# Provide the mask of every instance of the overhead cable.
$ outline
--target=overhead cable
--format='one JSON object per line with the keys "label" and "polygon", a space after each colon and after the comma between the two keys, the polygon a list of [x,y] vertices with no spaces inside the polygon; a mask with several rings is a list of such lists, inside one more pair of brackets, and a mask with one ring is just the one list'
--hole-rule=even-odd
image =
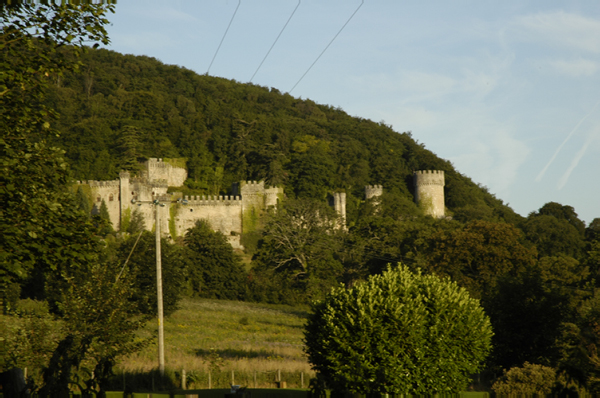
{"label": "overhead cable", "polygon": [[306,75],[312,68],[333,42],[338,36],[354,16],[362,6],[364,4],[364,0],[362,0],[360,5],[358,7],[342,27],[333,38],[312,64],[310,66],[307,70],[300,78],[292,88],[289,92],[290,93],[294,90],[296,86],[300,83]]}
{"label": "overhead cable", "polygon": [[297,5],[290,16],[285,24],[279,34],[270,48],[261,62],[257,69],[252,76],[250,80],[251,83],[252,81],[259,70],[270,53],[273,48],[277,42],[290,21],[294,15],[299,6],[300,6],[301,0],[299,0]]}
{"label": "overhead cable", "polygon": [[233,21],[241,3],[241,0],[238,0],[238,4],[234,12],[225,32],[217,49],[207,70],[206,74],[208,74],[213,63],[219,51],[224,40]]}

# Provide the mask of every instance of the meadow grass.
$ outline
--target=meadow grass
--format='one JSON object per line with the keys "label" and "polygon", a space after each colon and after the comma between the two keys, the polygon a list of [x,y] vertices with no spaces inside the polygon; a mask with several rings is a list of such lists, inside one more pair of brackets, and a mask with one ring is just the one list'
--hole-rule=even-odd
{"label": "meadow grass", "polygon": [[[181,378],[181,371],[185,369],[189,385],[194,383],[196,388],[206,388],[208,381],[208,371],[211,370],[211,380],[213,388],[228,386],[233,378],[237,384],[253,386],[256,378],[258,388],[272,386],[279,374],[291,386],[300,386],[302,376],[306,388],[310,377],[314,376],[303,350],[303,330],[308,308],[218,300],[184,298],[180,304],[180,308],[165,320],[165,364],[174,378]],[[141,331],[142,336],[152,338],[152,343],[140,352],[122,359],[116,371],[132,375],[151,372],[158,367],[156,334],[157,324],[154,320]]]}

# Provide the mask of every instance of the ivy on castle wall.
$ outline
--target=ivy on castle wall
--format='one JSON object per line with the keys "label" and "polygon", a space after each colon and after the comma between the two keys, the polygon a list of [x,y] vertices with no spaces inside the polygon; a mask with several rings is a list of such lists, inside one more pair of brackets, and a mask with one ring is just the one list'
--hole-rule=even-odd
{"label": "ivy on castle wall", "polygon": [[173,240],[177,238],[176,221],[176,216],[180,207],[180,203],[171,203],[169,206],[169,230],[171,237]]}
{"label": "ivy on castle wall", "polygon": [[163,162],[169,164],[173,167],[187,169],[187,158],[162,158]]}

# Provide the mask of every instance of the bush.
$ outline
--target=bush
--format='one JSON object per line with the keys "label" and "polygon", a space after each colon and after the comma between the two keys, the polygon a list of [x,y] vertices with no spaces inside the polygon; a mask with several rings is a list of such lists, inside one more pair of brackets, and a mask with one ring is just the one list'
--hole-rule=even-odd
{"label": "bush", "polygon": [[476,372],[490,350],[492,333],[490,322],[477,300],[470,298],[466,290],[449,281],[434,276],[411,273],[405,266],[389,269],[381,275],[372,276],[366,282],[351,289],[335,288],[321,301],[313,304],[313,313],[309,316],[305,332],[306,352],[313,367],[329,389],[357,393],[431,394],[436,393],[457,392],[467,387],[470,375]]}
{"label": "bush", "polygon": [[509,371],[505,371],[504,375],[497,381],[493,384],[492,388],[495,393],[499,395],[518,394],[518,395],[531,394],[538,394],[545,395],[550,393],[556,383],[556,373],[554,369],[550,367],[525,362],[523,367],[512,367]]}

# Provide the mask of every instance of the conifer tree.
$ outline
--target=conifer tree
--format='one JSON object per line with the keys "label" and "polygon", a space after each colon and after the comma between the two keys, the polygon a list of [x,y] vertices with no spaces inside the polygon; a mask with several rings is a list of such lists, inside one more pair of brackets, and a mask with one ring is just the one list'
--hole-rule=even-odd
{"label": "conifer tree", "polygon": [[91,208],[90,203],[87,196],[84,192],[82,187],[80,185],[76,193],[76,200],[78,209],[85,213],[88,218],[90,217],[91,213]]}
{"label": "conifer tree", "polygon": [[141,132],[138,127],[129,125],[123,128],[117,141],[119,154],[120,164],[121,169],[127,170],[135,173],[140,170],[140,165],[139,161],[143,156],[143,146],[141,142]]}
{"label": "conifer tree", "polygon": [[145,230],[145,224],[143,216],[139,209],[135,208],[133,212],[128,226],[126,232],[131,233],[129,234],[134,234],[142,231]]}
{"label": "conifer tree", "polygon": [[109,234],[114,232],[114,231],[108,210],[108,208],[104,200],[102,200],[98,215],[101,222],[101,233],[105,235]]}

